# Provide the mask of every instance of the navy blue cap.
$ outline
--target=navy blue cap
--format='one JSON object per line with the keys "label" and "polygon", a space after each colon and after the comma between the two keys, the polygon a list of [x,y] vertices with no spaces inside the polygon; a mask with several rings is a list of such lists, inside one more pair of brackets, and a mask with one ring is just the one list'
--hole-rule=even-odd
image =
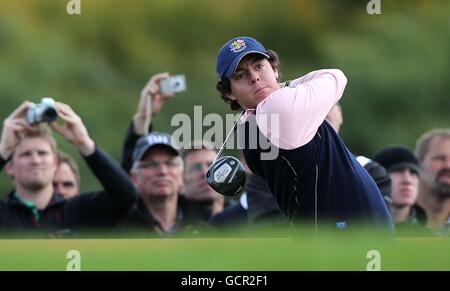
{"label": "navy blue cap", "polygon": [[139,138],[134,149],[132,157],[133,163],[142,159],[147,151],[151,148],[155,146],[161,146],[165,147],[171,151],[176,155],[181,155],[177,148],[172,141],[172,138],[170,134],[161,132],[154,132],[156,131],[150,133]]}
{"label": "navy blue cap", "polygon": [[420,164],[418,160],[410,149],[404,146],[400,145],[392,145],[384,148],[379,151],[374,155],[373,160],[377,162],[385,168],[389,173],[401,170],[408,168],[419,174],[421,169]]}
{"label": "navy blue cap", "polygon": [[267,51],[262,44],[255,39],[251,37],[247,37],[243,36],[234,38],[227,42],[220,50],[217,56],[216,66],[216,70],[219,78],[225,77],[230,78],[234,73],[239,63],[243,57],[251,53],[258,53],[263,55],[269,59],[269,56]]}

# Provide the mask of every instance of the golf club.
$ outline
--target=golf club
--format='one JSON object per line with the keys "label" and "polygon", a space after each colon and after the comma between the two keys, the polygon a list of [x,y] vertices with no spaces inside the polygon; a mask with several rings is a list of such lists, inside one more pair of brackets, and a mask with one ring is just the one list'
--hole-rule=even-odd
{"label": "golf club", "polygon": [[243,165],[237,158],[230,156],[226,156],[220,157],[225,148],[227,142],[229,138],[236,130],[239,122],[244,112],[242,112],[238,119],[234,123],[233,127],[228,134],[216,157],[211,165],[205,175],[208,184],[217,192],[226,196],[235,196],[241,193],[244,188],[246,177],[245,171]]}

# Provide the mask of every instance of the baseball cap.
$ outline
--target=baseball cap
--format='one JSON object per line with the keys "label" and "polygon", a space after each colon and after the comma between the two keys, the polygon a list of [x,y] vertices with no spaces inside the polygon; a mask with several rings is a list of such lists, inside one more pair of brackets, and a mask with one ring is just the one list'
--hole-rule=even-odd
{"label": "baseball cap", "polygon": [[386,168],[389,173],[396,171],[402,170],[408,168],[414,171],[419,174],[421,168],[418,160],[410,149],[404,146],[400,145],[393,145],[384,148],[377,152],[374,156],[373,160],[377,162],[381,165]]}
{"label": "baseball cap", "polygon": [[132,157],[133,163],[142,159],[147,151],[156,146],[160,146],[165,147],[171,151],[176,155],[180,155],[180,152],[176,148],[172,141],[172,138],[170,134],[162,132],[152,132],[139,138],[134,149]]}
{"label": "baseball cap", "polygon": [[269,58],[268,52],[260,42],[255,39],[251,37],[241,36],[243,37],[237,37],[230,40],[221,48],[217,56],[216,66],[216,70],[219,78],[225,77],[230,78],[234,73],[239,63],[243,57],[251,53],[257,53]]}

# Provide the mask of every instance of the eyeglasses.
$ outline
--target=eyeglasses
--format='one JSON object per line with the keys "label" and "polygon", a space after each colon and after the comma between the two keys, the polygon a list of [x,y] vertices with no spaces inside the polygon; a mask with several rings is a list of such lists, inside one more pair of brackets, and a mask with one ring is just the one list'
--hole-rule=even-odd
{"label": "eyeglasses", "polygon": [[202,170],[203,166],[207,165],[206,166],[206,168],[208,168],[212,165],[212,161],[210,162],[201,162],[193,163],[187,170],[190,172],[196,171],[197,172]]}
{"label": "eyeglasses", "polygon": [[181,165],[181,159],[177,158],[173,158],[165,161],[159,161],[151,160],[140,162],[138,163],[136,167],[142,169],[154,169],[158,168],[163,164],[170,168],[173,168]]}

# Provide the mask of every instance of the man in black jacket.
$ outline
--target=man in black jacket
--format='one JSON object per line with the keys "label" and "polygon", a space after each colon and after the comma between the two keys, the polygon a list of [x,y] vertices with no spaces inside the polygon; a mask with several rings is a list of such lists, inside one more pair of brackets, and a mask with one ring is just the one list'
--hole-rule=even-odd
{"label": "man in black jacket", "polygon": [[126,217],[120,224],[118,230],[123,231],[129,231],[134,236],[170,236],[180,232],[184,227],[183,214],[178,205],[179,194],[182,184],[183,162],[178,151],[172,142],[170,134],[161,132],[153,132],[143,136],[138,140],[132,156],[133,162],[131,172],[131,178],[139,193],[139,197],[137,203]]}
{"label": "man in black jacket", "polygon": [[24,117],[31,103],[25,102],[4,121],[0,144],[0,169],[6,166],[6,170],[13,180],[15,187],[6,200],[0,202],[0,231],[22,233],[26,230],[38,231],[42,234],[57,233],[66,233],[72,230],[92,230],[102,227],[112,226],[126,214],[133,204],[136,198],[136,191],[129,178],[116,162],[100,149],[90,137],[81,119],[68,105],[56,101],[55,106],[59,117],[63,120],[64,124],[51,123],[50,127],[75,146],[79,151],[104,188],[104,191],[86,193],[68,200],[54,192],[53,179],[58,163],[56,152],[56,144],[48,127],[44,124],[29,124]]}
{"label": "man in black jacket", "polygon": [[[183,195],[172,193],[169,199],[163,199],[158,202],[154,199],[148,199],[146,193],[155,194],[153,189],[137,185],[140,196],[136,205],[124,221],[120,225],[119,230],[145,228],[148,233],[159,235],[171,235],[176,233],[195,234],[206,229],[210,230],[206,222],[212,215],[223,209],[224,200],[222,195],[215,192],[204,182],[199,178],[204,179],[204,173],[207,169],[207,165],[213,161],[216,153],[209,145],[197,144],[201,141],[194,141],[191,145],[186,147],[182,153],[182,157],[185,168],[181,171],[185,188]],[[146,144],[147,138],[159,140],[164,140],[165,136],[171,140],[170,134],[153,131],[152,119],[160,112],[166,101],[175,95],[174,93],[162,93],[160,89],[160,82],[170,76],[168,72],[154,74],[142,90],[136,112],[127,130],[122,151],[121,167],[136,179],[144,171],[137,166],[134,154],[142,146],[138,143]],[[154,216],[161,216],[152,211],[147,211],[154,203],[165,204],[164,209],[171,209],[172,215],[168,215],[174,223],[163,223]],[[179,155],[170,143],[166,143],[162,148],[179,157]],[[173,201],[176,196],[178,206],[175,212]],[[181,192],[182,180],[181,184],[176,186]],[[175,172],[168,176],[178,176]],[[148,228],[156,231],[148,232]],[[161,152],[155,156],[160,157]],[[146,204],[149,200],[153,202]],[[176,166],[172,170],[176,171]]]}

